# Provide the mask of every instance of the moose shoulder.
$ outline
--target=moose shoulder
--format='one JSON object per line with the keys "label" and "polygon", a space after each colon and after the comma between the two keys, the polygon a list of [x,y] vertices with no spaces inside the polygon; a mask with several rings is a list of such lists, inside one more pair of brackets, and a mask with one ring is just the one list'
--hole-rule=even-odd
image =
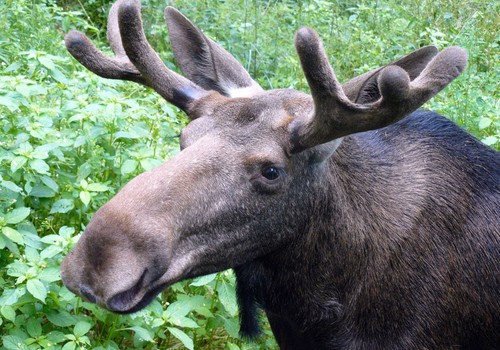
{"label": "moose shoulder", "polygon": [[500,347],[500,155],[433,111],[415,111],[462,72],[468,60],[464,51],[456,46],[439,52],[433,47],[424,47],[388,65],[340,84],[330,66],[320,40],[312,29],[300,28],[294,41],[312,96],[290,89],[264,91],[232,56],[205,35],[180,13],[169,6],[165,13],[174,55],[186,77],[171,72],[149,45],[143,33],[139,1],[119,0],[112,6],[108,22],[108,39],[116,57],[105,57],[81,32],[71,31],[65,39],[69,51],[83,65],[102,77],[129,80],[151,87],[165,99],[185,111],[192,120],[181,133],[181,152],[163,165],[137,176],[95,214],[76,246],[64,260],[60,271],[65,285],[74,292],[116,313],[131,313],[144,307],[161,291],[176,281],[230,268],[236,271],[242,335],[258,335],[256,308],[264,309],[281,349],[441,349],[445,348],[488,349]]}

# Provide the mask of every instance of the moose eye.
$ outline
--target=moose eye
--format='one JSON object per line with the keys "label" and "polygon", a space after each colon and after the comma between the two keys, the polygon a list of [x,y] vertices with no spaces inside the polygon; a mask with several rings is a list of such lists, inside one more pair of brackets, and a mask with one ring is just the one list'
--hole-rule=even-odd
{"label": "moose eye", "polygon": [[269,180],[275,180],[279,178],[280,174],[280,170],[276,167],[272,166],[267,166],[269,167],[264,168],[261,173],[263,177],[264,177]]}

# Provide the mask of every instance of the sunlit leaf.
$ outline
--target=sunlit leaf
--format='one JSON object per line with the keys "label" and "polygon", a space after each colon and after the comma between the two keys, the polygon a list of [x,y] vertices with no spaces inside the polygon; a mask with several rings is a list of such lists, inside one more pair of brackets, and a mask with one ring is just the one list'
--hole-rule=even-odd
{"label": "sunlit leaf", "polygon": [[13,210],[6,214],[4,220],[5,220],[7,224],[17,224],[19,223],[28,217],[30,213],[30,208],[24,207],[14,209]]}
{"label": "sunlit leaf", "polygon": [[40,280],[35,278],[36,279],[29,279],[27,282],[26,287],[28,291],[31,294],[36,298],[43,302],[45,302],[46,294],[47,296],[47,291],[44,285]]}
{"label": "sunlit leaf", "polygon": [[194,346],[193,341],[186,333],[179,329],[171,327],[168,327],[168,331],[174,336],[182,342],[182,343],[187,349],[194,350]]}

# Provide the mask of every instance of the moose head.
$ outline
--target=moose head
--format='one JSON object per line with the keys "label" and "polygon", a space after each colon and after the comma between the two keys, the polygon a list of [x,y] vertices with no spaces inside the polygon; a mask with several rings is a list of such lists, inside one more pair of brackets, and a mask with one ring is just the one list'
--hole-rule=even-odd
{"label": "moose head", "polygon": [[345,136],[385,127],[398,121],[417,109],[459,75],[465,67],[467,59],[463,48],[451,47],[440,52],[434,47],[424,47],[386,66],[364,74],[341,85],[332,70],[319,37],[312,29],[302,28],[296,33],[295,46],[312,95],[289,89],[264,91],[232,56],[205,35],[177,10],[169,6],[165,12],[173,53],[185,77],[168,69],[146,40],[141,21],[139,0],[118,0],[110,10],[107,36],[115,57],[110,58],[101,53],[81,32],[73,31],[66,36],[66,47],[78,61],[101,77],[128,80],[150,87],[168,101],[186,112],[191,121],[181,132],[181,152],[162,165],[135,177],[113,198],[96,212],[78,243],[63,261],[61,272],[64,283],[70,290],[103,307],[118,313],[131,313],[144,307],[161,291],[176,281],[243,265],[272,253],[298,239],[309,224],[312,204],[320,202],[326,185],[335,176],[330,161]]}

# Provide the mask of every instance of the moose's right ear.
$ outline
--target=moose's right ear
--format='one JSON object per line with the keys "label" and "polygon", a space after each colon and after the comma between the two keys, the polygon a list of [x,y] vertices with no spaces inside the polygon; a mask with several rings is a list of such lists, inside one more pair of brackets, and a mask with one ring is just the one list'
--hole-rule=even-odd
{"label": "moose's right ear", "polygon": [[249,74],[236,59],[219,45],[207,37],[181,13],[172,7],[167,7],[165,11],[165,17],[168,28],[173,53],[181,69],[186,77],[204,89],[217,91],[224,95],[231,97],[249,97],[263,90],[249,75]]}

